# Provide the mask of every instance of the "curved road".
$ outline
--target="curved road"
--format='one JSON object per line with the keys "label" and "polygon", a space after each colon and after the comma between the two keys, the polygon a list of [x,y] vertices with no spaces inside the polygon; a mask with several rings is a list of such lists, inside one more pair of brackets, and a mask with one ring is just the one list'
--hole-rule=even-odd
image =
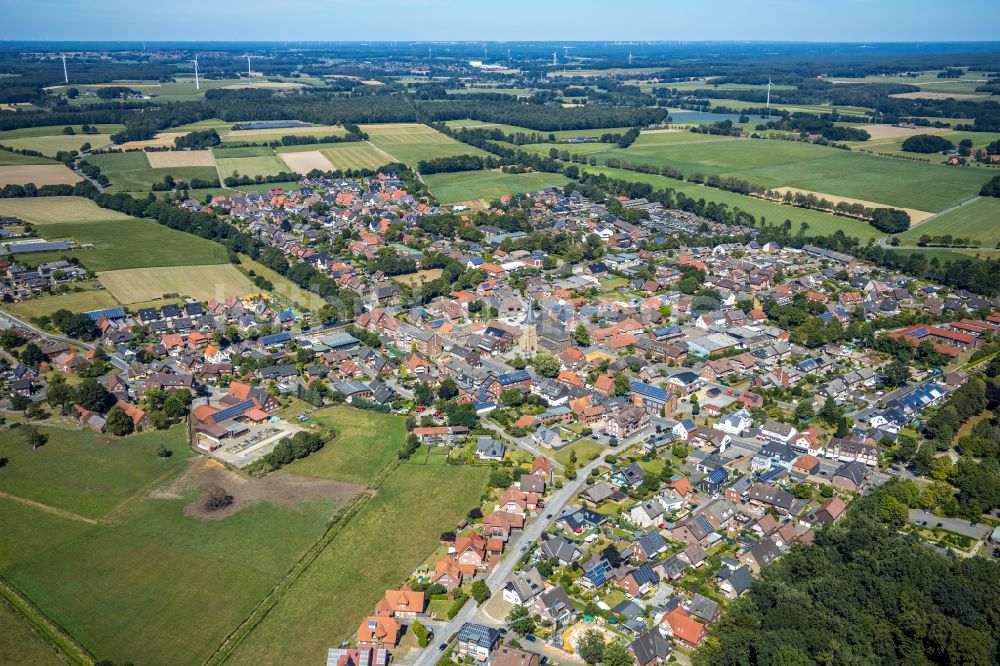
{"label": "curved road", "polygon": [[[41,330],[7,312],[0,311],[0,318],[7,320],[11,325],[38,336],[50,342],[60,342],[80,347],[87,350],[91,350],[95,349],[95,345],[71,338],[52,334]],[[124,359],[113,353],[108,353],[108,360],[117,368],[122,371],[128,370],[129,365]]]}

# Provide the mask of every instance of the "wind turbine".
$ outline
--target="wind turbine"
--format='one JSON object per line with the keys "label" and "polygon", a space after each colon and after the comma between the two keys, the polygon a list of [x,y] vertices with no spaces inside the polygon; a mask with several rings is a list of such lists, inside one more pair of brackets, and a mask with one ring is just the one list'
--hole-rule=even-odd
{"label": "wind turbine", "polygon": [[628,65],[631,66],[633,61],[633,56],[630,50],[628,57]]}
{"label": "wind turbine", "polygon": [[553,54],[553,60],[552,64],[554,67],[557,66],[558,62],[557,61],[557,53],[554,49]]}
{"label": "wind turbine", "polygon": [[251,60],[252,56],[248,52],[245,56],[247,60],[248,70],[248,75],[249,85],[253,86],[252,85],[252,79]]}
{"label": "wind turbine", "polygon": [[770,76],[769,77],[767,87],[766,107],[767,111],[767,117],[770,121],[770,99],[772,83]]}
{"label": "wind turbine", "polygon": [[65,54],[61,54],[61,58],[64,72],[64,81],[67,85],[69,83],[67,67],[66,62],[66,58]]}
{"label": "wind turbine", "polygon": [[192,61],[194,65],[194,69],[196,86],[196,90],[200,90],[200,85],[198,67],[198,63],[197,56],[196,54]]}

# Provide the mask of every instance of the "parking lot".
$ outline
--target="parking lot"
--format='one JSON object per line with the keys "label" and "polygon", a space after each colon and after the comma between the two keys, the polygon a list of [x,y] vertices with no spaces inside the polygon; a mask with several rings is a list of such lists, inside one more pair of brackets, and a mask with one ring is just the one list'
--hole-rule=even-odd
{"label": "parking lot", "polygon": [[276,423],[267,421],[257,425],[253,425],[248,433],[240,437],[227,441],[219,448],[208,454],[227,464],[243,467],[271,452],[282,439],[292,436],[303,428],[283,421]]}

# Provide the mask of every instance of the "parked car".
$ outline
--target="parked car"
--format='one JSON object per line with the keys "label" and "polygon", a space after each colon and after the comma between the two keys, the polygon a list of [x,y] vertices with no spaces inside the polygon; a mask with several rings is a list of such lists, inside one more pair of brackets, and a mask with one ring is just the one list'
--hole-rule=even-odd
{"label": "parked car", "polygon": [[438,650],[440,651],[444,651],[447,647],[447,643],[442,643],[438,646]]}

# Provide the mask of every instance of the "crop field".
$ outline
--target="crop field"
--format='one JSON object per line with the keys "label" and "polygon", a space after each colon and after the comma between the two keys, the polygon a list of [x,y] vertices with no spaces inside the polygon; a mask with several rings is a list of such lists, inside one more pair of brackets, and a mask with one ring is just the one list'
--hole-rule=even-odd
{"label": "crop field", "polygon": [[58,163],[51,159],[43,157],[24,155],[4,150],[0,150],[0,166],[31,165],[52,165]]}
{"label": "crop field", "polygon": [[185,150],[164,152],[158,151],[150,152],[146,154],[149,165],[153,168],[196,167],[215,167],[215,160],[211,150]]}
{"label": "crop field", "polygon": [[[807,195],[813,195],[820,199],[825,199],[834,204],[842,203],[853,204],[860,204],[865,207],[870,208],[878,208],[881,204],[874,202],[853,198],[836,196],[821,192],[817,192],[792,188],[775,188],[775,192],[779,193],[783,196],[786,192],[799,193]],[[933,213],[910,208],[899,208],[909,215],[911,225],[919,223],[932,216]]]}
{"label": "crop field", "polygon": [[0,186],[11,184],[22,184],[33,183],[38,186],[61,184],[73,184],[83,179],[77,173],[62,164],[25,164],[21,165],[0,166]]}
{"label": "crop field", "polygon": [[[333,126],[316,125],[312,126],[281,128],[269,128],[238,130],[228,130],[224,135],[220,132],[224,143],[237,143],[241,142],[264,143],[279,140],[285,136],[312,136],[318,138],[326,136],[346,136],[346,131],[343,127]],[[230,127],[234,124],[230,123]]]}
{"label": "crop field", "polygon": [[545,188],[563,186],[570,180],[559,174],[535,172],[522,174],[506,174],[499,171],[485,170],[477,171],[435,174],[428,175],[423,178],[428,187],[440,202],[444,204],[483,199],[489,201],[504,195],[537,191]]}
{"label": "crop field", "polygon": [[61,666],[65,663],[60,657],[20,614],[5,602],[0,601],[0,655],[3,655],[5,666]]}
{"label": "crop field", "polygon": [[902,242],[915,245],[921,235],[941,236],[949,234],[955,237],[969,238],[982,241],[982,248],[995,248],[1000,241],[1000,199],[984,197],[962,207],[955,209],[914,228],[900,236]]}
{"label": "crop field", "polygon": [[791,219],[794,232],[804,223],[809,224],[808,231],[812,234],[828,235],[842,229],[845,234],[865,240],[885,236],[866,222],[836,216],[817,211],[788,206],[773,202],[651,174],[646,174],[604,167],[586,167],[580,167],[585,172],[602,173],[612,178],[650,184],[656,189],[671,188],[690,197],[725,204],[753,214],[759,222],[763,217],[770,226]]}
{"label": "crop field", "polygon": [[21,199],[0,199],[0,215],[13,216],[33,224],[42,225],[132,219],[127,215],[100,207],[90,200],[82,197],[38,197]]}
{"label": "crop field", "polygon": [[886,205],[936,212],[974,196],[984,180],[979,170],[949,168],[944,166],[886,158],[798,142],[770,140],[729,139],[729,140],[660,147],[638,142],[626,150],[616,149],[594,155],[600,160],[612,157],[644,162],[659,166],[670,165],[680,168],[686,176],[696,173],[737,177],[769,187],[792,187],[880,203]]}
{"label": "crop field", "polygon": [[127,153],[112,153],[90,156],[88,160],[102,169],[103,174],[111,180],[111,186],[107,189],[112,192],[149,192],[154,183],[161,183],[168,174],[176,180],[192,181],[192,179],[217,180],[219,175],[214,166],[176,166],[157,168],[153,167],[148,156],[160,153],[129,152]]}
{"label": "crop field", "polygon": [[287,471],[298,475],[364,484],[371,482],[375,476],[401,449],[406,436],[405,423],[402,417],[353,408],[348,406],[336,406],[322,409],[310,414],[310,419],[338,430],[338,436],[318,452],[295,462],[286,467]]}
{"label": "crop field", "polygon": [[176,293],[203,301],[213,298],[221,300],[231,296],[241,297],[256,291],[256,287],[231,263],[217,265],[173,266],[105,271],[98,273],[98,277],[110,293],[121,303],[128,304],[161,298],[165,294]]}
{"label": "crop field", "polygon": [[[70,253],[80,259],[84,266],[93,271],[107,271],[131,268],[141,268],[163,266],[182,266],[227,263],[227,251],[222,245],[146,220],[127,218],[116,221],[90,222],[68,222],[52,227],[52,233],[46,236],[47,240],[74,239],[80,244],[90,244],[94,247],[73,249]],[[67,252],[42,252],[25,255],[25,260],[35,265],[58,258]]]}
{"label": "crop field", "polygon": [[273,148],[266,146],[220,146],[214,148],[212,151],[217,161],[220,159],[225,159],[255,157],[273,156],[276,154]]}
{"label": "crop field", "polygon": [[[984,148],[991,142],[1000,140],[1000,133],[992,132],[974,132],[956,131],[945,128],[920,128],[916,130],[907,130],[903,128],[887,128],[898,129],[908,132],[907,134],[872,139],[865,142],[854,142],[850,144],[855,150],[899,155],[904,157],[925,159],[933,163],[944,163],[948,157],[936,154],[919,154],[902,151],[902,145],[907,137],[920,134],[934,134],[950,141],[956,146],[964,139],[971,140],[975,150]],[[968,167],[981,168],[977,163],[971,162]],[[876,128],[869,129],[869,126],[860,126],[870,132]],[[983,180],[988,179],[982,175]]]}
{"label": "crop field", "polygon": [[8,146],[18,150],[34,150],[53,157],[60,151],[80,150],[84,144],[89,144],[94,148],[99,148],[111,144],[110,134],[83,135],[85,134],[65,135],[60,133],[49,136],[38,136],[19,138],[7,138],[0,136],[0,145]]}
{"label": "crop field", "polygon": [[[4,453],[10,457],[0,488],[19,497],[21,492],[42,499],[0,497],[0,572],[81,643],[101,658],[154,665],[203,662],[229,631],[244,618],[310,544],[320,536],[335,506],[330,500],[318,499],[291,506],[259,500],[222,520],[204,520],[186,515],[185,506],[196,500],[199,486],[176,492],[158,491],[187,466],[188,452],[182,427],[169,431],[115,441],[83,430],[60,434],[47,428],[51,441],[36,451],[28,451],[18,439]],[[174,456],[163,460],[154,455],[158,441],[168,440]]]}
{"label": "crop field", "polygon": [[28,319],[39,316],[48,315],[59,309],[67,309],[74,312],[82,312],[113,307],[120,304],[107,290],[89,289],[84,291],[42,297],[3,305],[4,309],[23,319]]}
{"label": "crop field", "polygon": [[416,165],[419,161],[461,155],[488,155],[484,151],[457,141],[423,124],[407,124],[379,124],[362,126],[362,130],[369,134],[370,140],[373,144],[399,161],[411,165]]}
{"label": "crop field", "polygon": [[278,602],[263,620],[238,647],[229,664],[290,663],[304,664],[321,662],[328,649],[351,635],[386,589],[400,585],[412,570],[439,545],[438,536],[455,526],[478,501],[486,485],[487,470],[480,467],[457,467],[442,465],[403,464],[393,473]]}
{"label": "crop field", "polygon": [[335,169],[343,170],[374,169],[399,161],[369,142],[352,142],[341,144],[334,144],[321,150],[322,155],[332,164]]}
{"label": "crop field", "polygon": [[281,153],[280,157],[291,171],[304,174],[315,169],[323,171],[330,171],[334,169],[333,165],[330,162],[319,150],[310,150],[312,151],[291,152]]}
{"label": "crop field", "polygon": [[217,158],[215,161],[221,181],[235,172],[241,175],[253,177],[258,175],[263,176],[277,175],[283,172],[288,172],[289,168],[278,157],[271,155],[264,156],[225,158]]}

